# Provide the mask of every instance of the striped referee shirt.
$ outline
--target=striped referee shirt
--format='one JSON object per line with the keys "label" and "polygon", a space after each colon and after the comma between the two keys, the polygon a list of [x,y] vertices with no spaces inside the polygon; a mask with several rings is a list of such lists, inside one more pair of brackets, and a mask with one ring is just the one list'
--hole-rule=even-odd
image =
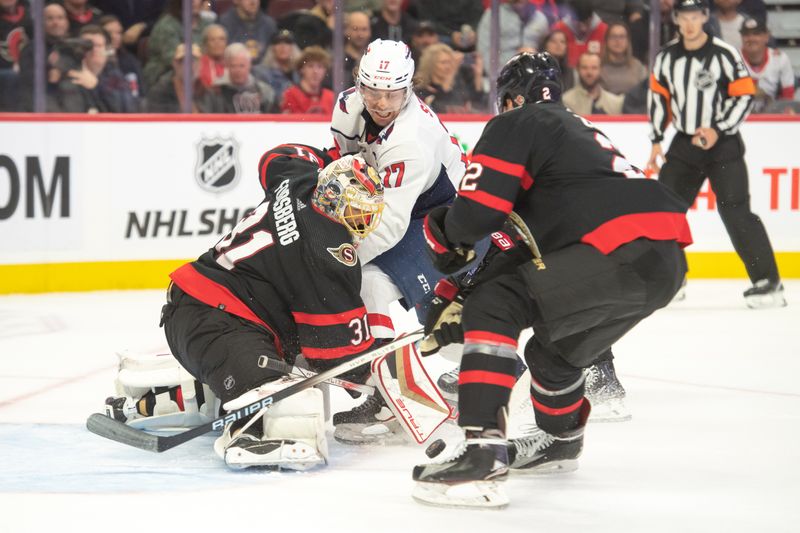
{"label": "striped referee shirt", "polygon": [[653,143],[662,141],[666,128],[672,120],[678,132],[692,135],[701,127],[714,128],[721,135],[734,135],[751,110],[755,90],[755,85],[740,54],[734,47],[715,37],[709,36],[708,41],[699,49],[690,51],[685,49],[680,38],[667,44],[656,57],[650,79],[650,89],[648,97],[648,110],[651,128],[650,138]]}

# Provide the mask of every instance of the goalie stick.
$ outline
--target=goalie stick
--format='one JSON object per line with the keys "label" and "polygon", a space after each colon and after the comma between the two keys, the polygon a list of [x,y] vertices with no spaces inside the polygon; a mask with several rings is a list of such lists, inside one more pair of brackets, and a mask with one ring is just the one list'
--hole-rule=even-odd
{"label": "goalie stick", "polygon": [[[259,366],[277,371],[287,375],[306,378],[317,374],[310,370],[294,366],[283,361],[262,356],[263,359],[259,359]],[[331,378],[325,381],[332,385],[338,386],[342,388],[366,394],[374,394],[375,388],[369,385],[360,384],[336,378]]]}
{"label": "goalie stick", "polygon": [[[177,434],[168,436],[155,435],[129,426],[104,414],[94,413],[88,417],[86,424],[88,430],[100,436],[130,446],[157,453],[168,450],[214,430],[222,430],[226,424],[254,414],[262,414],[275,403],[296,393],[314,386],[327,380],[369,363],[402,347],[422,339],[425,332],[421,329],[400,336],[391,342],[361,355],[349,361],[280,390],[251,404],[226,414],[207,423]],[[260,416],[255,416],[247,424],[254,422]]]}
{"label": "goalie stick", "polygon": [[509,220],[524,239],[534,257],[532,261],[537,270],[545,270],[546,266],[543,261],[541,253],[536,242],[527,225],[519,215],[512,210],[509,214]]}

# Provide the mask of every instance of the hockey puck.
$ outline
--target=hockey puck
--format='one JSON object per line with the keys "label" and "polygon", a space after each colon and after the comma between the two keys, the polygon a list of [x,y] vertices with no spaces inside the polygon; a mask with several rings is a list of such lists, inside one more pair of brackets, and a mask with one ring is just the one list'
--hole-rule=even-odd
{"label": "hockey puck", "polygon": [[438,439],[432,443],[427,447],[425,451],[426,455],[430,458],[434,458],[440,454],[446,447],[444,440]]}

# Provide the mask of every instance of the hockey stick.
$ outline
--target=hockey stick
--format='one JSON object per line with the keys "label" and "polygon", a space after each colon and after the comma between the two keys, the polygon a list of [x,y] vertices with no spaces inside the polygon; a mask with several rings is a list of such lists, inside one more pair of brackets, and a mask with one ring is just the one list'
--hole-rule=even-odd
{"label": "hockey stick", "polygon": [[[425,332],[421,329],[401,336],[389,343],[361,355],[349,361],[280,390],[251,404],[231,412],[212,421],[180,433],[168,436],[158,436],[129,426],[104,414],[96,413],[89,416],[86,423],[87,429],[100,436],[137,448],[158,453],[168,450],[214,430],[221,430],[227,424],[255,414],[262,414],[275,403],[294,394],[361,366],[423,338]],[[261,417],[255,415],[248,424]]]}
{"label": "hockey stick", "polygon": [[[291,376],[307,378],[317,374],[310,370],[294,366],[283,361],[262,356],[258,363],[260,367],[271,369]],[[357,383],[336,378],[331,378],[325,381],[330,384],[361,393],[368,394],[374,394],[375,388],[371,386]]]}
{"label": "hockey stick", "polygon": [[532,261],[537,270],[545,270],[546,266],[543,261],[541,253],[536,242],[527,225],[519,215],[512,210],[509,214],[509,220],[524,239],[534,257]]}

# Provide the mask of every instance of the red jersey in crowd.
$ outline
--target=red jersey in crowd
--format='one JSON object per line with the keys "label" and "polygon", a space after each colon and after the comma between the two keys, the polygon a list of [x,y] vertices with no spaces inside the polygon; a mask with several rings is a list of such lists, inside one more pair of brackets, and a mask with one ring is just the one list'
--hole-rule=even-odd
{"label": "red jersey in crowd", "polygon": [[302,90],[299,85],[291,85],[284,93],[281,109],[282,113],[301,114],[319,114],[331,116],[333,110],[334,100],[334,94],[330,89],[322,88],[319,94],[309,94]]}

